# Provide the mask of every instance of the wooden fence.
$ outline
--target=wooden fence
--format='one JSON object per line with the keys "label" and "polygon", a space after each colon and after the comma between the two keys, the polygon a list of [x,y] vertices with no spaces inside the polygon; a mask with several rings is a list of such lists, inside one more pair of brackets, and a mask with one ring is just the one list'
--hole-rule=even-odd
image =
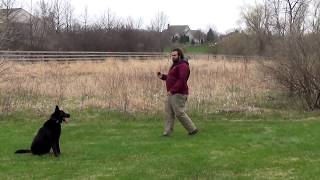
{"label": "wooden fence", "polygon": [[[112,58],[113,59],[125,60],[132,59],[146,60],[153,59],[170,59],[170,53],[154,52],[82,52],[60,51],[0,51],[0,60],[3,60],[21,62],[54,61],[100,61]],[[254,60],[261,59],[261,57],[255,56],[242,56],[224,55],[202,54],[187,54],[186,57],[192,60],[202,59],[213,60],[230,60],[241,61]]]}

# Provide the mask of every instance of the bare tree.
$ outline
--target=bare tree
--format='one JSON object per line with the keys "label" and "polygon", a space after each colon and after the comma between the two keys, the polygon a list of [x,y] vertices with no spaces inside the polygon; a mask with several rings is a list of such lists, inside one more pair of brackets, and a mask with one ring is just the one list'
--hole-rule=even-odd
{"label": "bare tree", "polygon": [[16,1],[14,0],[1,0],[0,3],[1,4],[0,7],[4,9],[5,10],[7,11],[3,11],[3,12],[2,16],[4,17],[4,21],[8,23],[13,19],[14,13],[13,15],[14,10],[15,9],[13,9],[16,3]]}
{"label": "bare tree", "polygon": [[111,11],[109,8],[101,17],[100,20],[101,21],[97,23],[102,26],[101,27],[101,28],[107,30],[105,31],[109,31],[115,28],[116,20],[115,16]]}
{"label": "bare tree", "polygon": [[[28,36],[29,43],[28,41],[29,45],[29,46],[33,47],[34,45],[34,27],[36,24],[36,23],[32,15],[30,15],[29,18],[29,25],[28,32],[29,30],[28,34],[29,38]],[[33,2],[34,1],[30,0],[30,13],[33,13]]]}
{"label": "bare tree", "polygon": [[25,9],[31,14],[28,14],[27,19],[29,19],[24,22],[22,22],[23,31],[22,35],[20,39],[20,42],[23,42],[23,49],[32,50],[34,50],[37,45],[37,38],[39,35],[40,22],[36,15],[37,15],[38,11],[36,9],[34,5],[34,0],[29,0],[29,4],[26,5],[27,8]]}
{"label": "bare tree", "polygon": [[132,17],[127,17],[125,27],[127,29],[140,29],[142,25],[143,21],[141,17],[137,19],[133,19]]}
{"label": "bare tree", "polygon": [[36,11],[36,15],[38,15],[37,21],[38,25],[35,27],[38,27],[37,32],[38,36],[37,34],[38,41],[37,43],[39,48],[41,49],[45,49],[45,42],[48,36],[51,31],[54,31],[54,21],[50,5],[47,1],[43,0],[40,0],[38,5],[38,9],[34,10]]}
{"label": "bare tree", "polygon": [[0,49],[8,48],[9,44],[13,42],[16,38],[14,35],[13,22],[15,15],[13,8],[15,5],[15,0],[1,0],[0,3],[0,7],[2,10],[0,16],[2,22],[2,27],[0,27]]}
{"label": "bare tree", "polygon": [[279,37],[283,37],[285,34],[285,16],[283,16],[282,7],[282,0],[266,0],[264,5],[268,10],[270,13],[270,22],[269,20],[271,31],[276,35]]}
{"label": "bare tree", "polygon": [[320,32],[320,1],[315,1],[313,2],[312,11],[313,9],[312,14],[312,18],[313,16],[311,23],[312,32]]}
{"label": "bare tree", "polygon": [[84,28],[85,31],[87,31],[88,23],[88,6],[85,6],[82,16],[82,21]]}
{"label": "bare tree", "polygon": [[[277,53],[272,54],[276,60],[271,66],[266,66],[266,68],[275,79],[282,85],[287,88],[289,93],[292,95],[296,95],[300,97],[305,107],[311,110],[320,109],[320,55],[319,51],[320,43],[317,25],[318,13],[318,2],[314,7],[314,17],[309,15],[311,1],[305,0],[271,0],[267,1],[273,6],[270,7],[273,13],[274,12],[271,25],[276,25],[277,34],[284,35],[279,44],[274,44],[274,49],[278,49]],[[312,18],[312,28],[308,30],[308,26],[307,25],[310,18]]]}
{"label": "bare tree", "polygon": [[285,4],[286,12],[288,15],[288,23],[289,27],[288,32],[291,33],[303,33],[304,29],[305,31],[304,23],[305,25],[305,20],[307,13],[308,6],[310,2],[310,0],[285,0]]}
{"label": "bare tree", "polygon": [[[24,23],[23,28],[13,26],[5,32],[0,26],[0,48],[4,49],[23,50],[74,50],[97,51],[155,51],[162,50],[167,39],[165,37],[162,32],[166,24],[167,18],[161,11],[158,15],[157,31],[147,31],[142,28],[144,19],[140,18],[135,19],[130,17],[124,19],[116,16],[109,9],[99,20],[93,23],[89,21],[88,7],[85,7],[84,12],[78,19],[74,17],[73,8],[69,0],[26,0],[28,3],[29,10],[34,16],[34,18],[30,18],[28,23]],[[0,0],[0,4],[4,9],[4,5],[15,0]],[[10,37],[14,37],[10,43],[16,45],[11,47],[7,46]],[[18,30],[22,32],[21,37],[19,33],[14,31]],[[14,25],[11,21],[7,21]],[[38,3],[33,4],[34,1]],[[13,9],[8,7],[9,10]]]}
{"label": "bare tree", "polygon": [[151,21],[150,25],[148,29],[158,32],[162,32],[166,27],[168,23],[168,17],[164,12],[160,11],[158,11],[155,15],[153,19]]}
{"label": "bare tree", "polygon": [[270,12],[266,5],[260,4],[256,4],[255,6],[251,7],[250,7],[242,12],[242,16],[245,22],[247,29],[247,31],[255,36],[256,41],[258,49],[258,54],[262,56],[265,52],[266,45],[269,43],[270,39],[271,32],[270,31]]}
{"label": "bare tree", "polygon": [[71,31],[73,24],[73,8],[71,4],[71,0],[65,0],[64,5],[63,13],[64,15],[63,14],[65,21],[64,19],[65,23],[64,23],[65,25],[65,29],[67,32]]}
{"label": "bare tree", "polygon": [[[4,45],[2,45],[4,41],[5,35],[5,33],[3,27],[0,27],[0,49],[2,49],[2,46]],[[4,21],[1,13],[0,16],[0,21]],[[0,9],[4,8],[3,7],[3,5],[1,2],[0,4]]]}
{"label": "bare tree", "polygon": [[300,33],[305,30],[305,19],[308,12],[308,8],[312,0],[266,0],[264,5],[268,10],[270,13],[270,24],[277,34],[283,36],[286,34],[295,33]]}
{"label": "bare tree", "polygon": [[62,20],[63,16],[63,6],[61,0],[54,0],[52,10],[52,14],[54,18],[54,25],[56,33],[60,33],[62,28],[64,24]]}

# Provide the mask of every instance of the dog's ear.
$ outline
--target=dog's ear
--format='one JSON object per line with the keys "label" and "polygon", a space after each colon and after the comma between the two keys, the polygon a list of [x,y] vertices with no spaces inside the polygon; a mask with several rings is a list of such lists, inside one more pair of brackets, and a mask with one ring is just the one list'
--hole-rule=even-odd
{"label": "dog's ear", "polygon": [[60,106],[56,105],[55,111],[59,111],[59,107]]}

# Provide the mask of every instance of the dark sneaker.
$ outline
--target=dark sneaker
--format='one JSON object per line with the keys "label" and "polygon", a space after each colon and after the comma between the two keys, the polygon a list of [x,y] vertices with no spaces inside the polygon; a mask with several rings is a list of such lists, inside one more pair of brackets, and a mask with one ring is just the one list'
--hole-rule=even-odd
{"label": "dark sneaker", "polygon": [[198,133],[198,129],[196,129],[191,132],[189,132],[189,135],[194,135]]}

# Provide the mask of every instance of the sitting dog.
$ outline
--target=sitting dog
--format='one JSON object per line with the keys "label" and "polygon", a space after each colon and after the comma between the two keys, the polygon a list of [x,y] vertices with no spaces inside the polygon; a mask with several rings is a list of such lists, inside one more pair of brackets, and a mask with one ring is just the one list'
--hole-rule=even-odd
{"label": "sitting dog", "polygon": [[63,121],[67,123],[66,118],[70,118],[70,114],[64,112],[64,111],[60,110],[58,106],[57,105],[54,112],[50,117],[50,119],[45,122],[43,126],[39,130],[34,138],[31,146],[31,150],[23,150],[25,149],[18,150],[14,153],[31,153],[35,155],[42,155],[50,152],[51,147],[53,151],[53,152],[56,157],[58,157],[61,153],[59,145],[59,141],[61,133],[61,124]]}

